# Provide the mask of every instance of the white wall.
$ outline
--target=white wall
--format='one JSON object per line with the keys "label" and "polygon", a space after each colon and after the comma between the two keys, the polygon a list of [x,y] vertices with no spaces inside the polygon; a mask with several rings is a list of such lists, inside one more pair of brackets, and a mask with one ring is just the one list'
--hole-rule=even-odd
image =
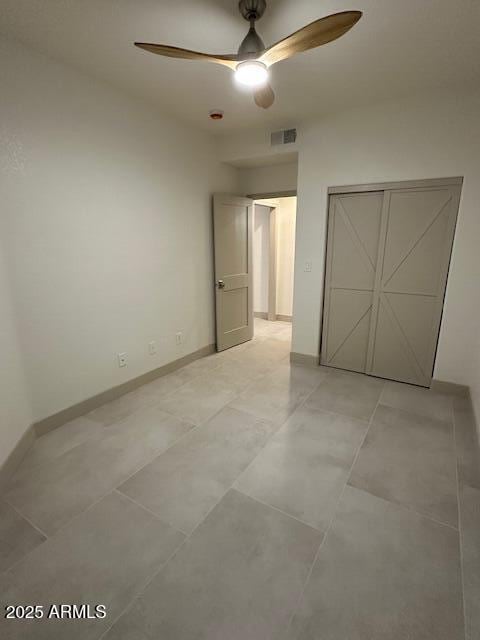
{"label": "white wall", "polygon": [[[1,160],[2,215],[21,343],[31,395],[33,419],[38,420],[213,342],[214,323],[210,195],[215,191],[237,192],[236,169],[219,164],[215,144],[207,135],[192,130],[117,91],[63,65],[29,51],[7,40],[0,43],[0,136],[4,144]],[[128,368],[118,369],[115,354],[128,352]],[[158,355],[150,357],[146,346],[152,339],[158,343]],[[180,348],[175,345],[175,333],[182,330],[186,340]]]}
{"label": "white wall", "polygon": [[15,317],[2,247],[0,245],[0,352],[1,356],[0,377],[0,468],[31,423],[31,415],[21,354],[17,335]]}
{"label": "white wall", "polygon": [[276,209],[276,229],[277,251],[277,271],[276,294],[276,310],[277,314],[288,316],[292,316],[293,308],[294,269],[295,249],[296,205],[296,197],[279,198],[279,205]]}
{"label": "white wall", "polygon": [[253,300],[254,312],[267,313],[268,309],[269,260],[270,234],[270,207],[256,204],[254,210],[254,220],[253,243],[252,253],[253,269]]}
{"label": "white wall", "polygon": [[294,163],[278,164],[239,169],[238,173],[241,193],[246,195],[265,194],[273,194],[284,191],[296,191],[297,187],[298,162],[292,162]]}
{"label": "white wall", "polygon": [[298,138],[295,143],[290,143],[286,145],[271,145],[271,131],[248,128],[234,133],[224,135],[218,137],[219,149],[222,159],[226,162],[239,167],[256,165],[257,166],[264,166],[275,165],[279,163],[295,163],[297,158],[297,153],[299,149]]}

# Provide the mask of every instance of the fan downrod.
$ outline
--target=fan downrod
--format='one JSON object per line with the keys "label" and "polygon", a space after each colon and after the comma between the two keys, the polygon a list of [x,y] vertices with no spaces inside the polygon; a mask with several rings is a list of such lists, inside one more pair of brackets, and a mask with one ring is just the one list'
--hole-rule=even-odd
{"label": "fan downrod", "polygon": [[241,14],[246,20],[250,22],[258,20],[262,17],[265,11],[266,7],[266,0],[239,0],[239,9]]}

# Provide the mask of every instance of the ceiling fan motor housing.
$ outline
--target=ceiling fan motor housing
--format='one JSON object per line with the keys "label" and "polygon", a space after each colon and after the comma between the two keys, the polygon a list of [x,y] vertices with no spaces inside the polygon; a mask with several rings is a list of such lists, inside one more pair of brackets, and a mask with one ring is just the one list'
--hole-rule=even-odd
{"label": "ceiling fan motor housing", "polygon": [[239,8],[240,12],[244,18],[248,21],[256,20],[260,19],[263,15],[265,11],[266,7],[266,0],[240,0],[239,4]]}
{"label": "ceiling fan motor housing", "polygon": [[265,0],[240,0],[239,4],[239,8],[244,18],[250,21],[250,29],[240,46],[237,53],[244,59],[253,59],[266,49],[262,39],[255,30],[255,21],[261,17],[265,11],[266,5]]}
{"label": "ceiling fan motor housing", "polygon": [[257,57],[259,53],[263,52],[265,50],[265,46],[263,41],[256,31],[253,25],[249,31],[247,35],[242,42],[238,50],[238,55],[243,59],[253,59]]}

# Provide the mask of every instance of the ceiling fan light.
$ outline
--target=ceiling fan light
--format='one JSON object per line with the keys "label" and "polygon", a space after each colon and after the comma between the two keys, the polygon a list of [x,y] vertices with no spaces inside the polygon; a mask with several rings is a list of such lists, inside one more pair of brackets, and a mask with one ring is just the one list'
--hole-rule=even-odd
{"label": "ceiling fan light", "polygon": [[268,79],[268,71],[266,65],[261,62],[253,60],[249,60],[240,63],[237,65],[235,73],[236,80],[240,83],[252,87],[256,87],[265,84]]}

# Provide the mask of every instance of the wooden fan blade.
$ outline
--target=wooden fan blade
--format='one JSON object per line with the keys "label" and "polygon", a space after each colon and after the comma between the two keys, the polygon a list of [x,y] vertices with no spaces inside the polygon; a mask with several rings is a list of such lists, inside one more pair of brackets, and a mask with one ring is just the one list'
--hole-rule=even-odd
{"label": "wooden fan blade", "polygon": [[346,11],[327,16],[313,22],[273,45],[266,50],[259,60],[268,66],[290,57],[296,54],[314,48],[332,41],[342,36],[354,26],[362,16],[362,12],[358,11]]}
{"label": "wooden fan blade", "polygon": [[275,99],[275,95],[270,85],[267,84],[254,90],[254,100],[257,105],[258,106],[265,109],[269,108],[273,103]]}
{"label": "wooden fan blade", "polygon": [[152,53],[168,57],[193,60],[202,60],[212,62],[226,66],[234,70],[240,60],[237,54],[225,55],[218,55],[202,53],[167,45],[148,43],[135,42],[134,45]]}

